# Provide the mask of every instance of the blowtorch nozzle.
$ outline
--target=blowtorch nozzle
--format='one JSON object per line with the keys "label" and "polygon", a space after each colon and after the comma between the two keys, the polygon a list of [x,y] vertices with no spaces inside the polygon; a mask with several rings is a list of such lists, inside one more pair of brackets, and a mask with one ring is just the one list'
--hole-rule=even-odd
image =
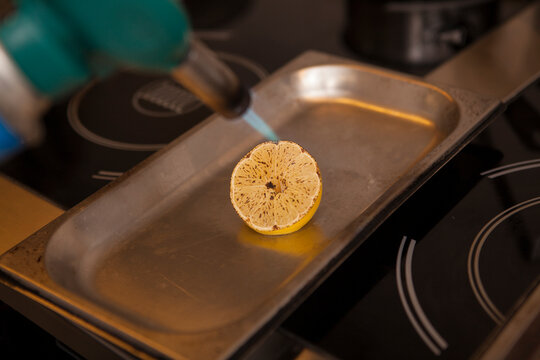
{"label": "blowtorch nozzle", "polygon": [[239,118],[249,108],[251,100],[249,92],[241,83],[235,74],[210,50],[200,42],[192,39],[187,57],[184,62],[172,71],[172,77],[201,99],[206,104],[214,110],[229,119]]}

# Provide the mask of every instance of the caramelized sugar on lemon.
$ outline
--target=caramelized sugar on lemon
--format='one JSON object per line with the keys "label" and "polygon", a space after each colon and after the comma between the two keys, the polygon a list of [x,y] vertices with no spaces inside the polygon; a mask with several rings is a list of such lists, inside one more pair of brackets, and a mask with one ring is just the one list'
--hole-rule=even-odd
{"label": "caramelized sugar on lemon", "polygon": [[322,184],[320,171],[314,158],[298,144],[288,141],[265,142],[258,145],[239,161],[233,171],[231,178],[230,195],[233,206],[239,215],[248,226],[260,233],[270,235],[278,235],[291,233],[300,229],[312,218],[318,208],[322,194]]}

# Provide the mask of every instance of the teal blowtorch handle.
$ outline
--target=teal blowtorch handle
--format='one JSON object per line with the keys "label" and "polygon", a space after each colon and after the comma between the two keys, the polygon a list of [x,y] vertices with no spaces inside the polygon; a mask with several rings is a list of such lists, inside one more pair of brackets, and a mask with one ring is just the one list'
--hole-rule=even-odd
{"label": "teal blowtorch handle", "polygon": [[[17,11],[0,26],[0,117],[4,118],[6,126],[0,127],[0,159],[4,142],[5,153],[11,152],[16,140],[25,144],[37,143],[41,135],[39,117],[47,102],[56,99],[82,85],[93,76],[106,74],[120,67],[132,67],[168,73],[216,111],[228,118],[236,118],[242,115],[250,105],[249,92],[245,89],[231,70],[203,45],[190,39],[188,18],[177,0],[18,0]],[[14,139],[10,137],[16,133],[20,138]]]}
{"label": "teal blowtorch handle", "polygon": [[17,11],[3,23],[0,29],[0,41],[7,52],[32,84],[42,94],[53,99],[58,97],[85,83],[92,75],[108,73],[118,67],[136,67],[152,70],[169,72],[179,64],[187,54],[188,49],[189,25],[187,17],[178,1],[166,0],[20,0],[17,4]]}

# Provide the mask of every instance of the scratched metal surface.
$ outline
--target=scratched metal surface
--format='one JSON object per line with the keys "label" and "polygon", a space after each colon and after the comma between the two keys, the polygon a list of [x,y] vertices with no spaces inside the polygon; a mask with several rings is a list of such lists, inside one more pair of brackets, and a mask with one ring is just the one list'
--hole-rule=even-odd
{"label": "scratched metal surface", "polygon": [[249,342],[269,329],[381,222],[494,115],[499,108],[497,101],[454,89],[444,90],[412,78],[319,53],[309,52],[296,59],[258,86],[255,91],[254,108],[276,131],[280,138],[295,141],[307,149],[319,163],[324,186],[320,208],[310,223],[295,234],[277,237],[260,236],[242,224],[229,201],[229,177],[236,162],[263,138],[241,122],[231,122],[213,117],[183,136],[102,191],[97,193],[0,258],[0,270],[54,305],[67,310],[81,319],[78,325],[103,329],[114,339],[119,339],[152,355],[176,358],[221,359],[244,350]]}

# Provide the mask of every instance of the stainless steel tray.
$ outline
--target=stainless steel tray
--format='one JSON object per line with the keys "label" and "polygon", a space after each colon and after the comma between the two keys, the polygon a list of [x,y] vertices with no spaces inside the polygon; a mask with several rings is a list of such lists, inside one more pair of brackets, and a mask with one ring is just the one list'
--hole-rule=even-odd
{"label": "stainless steel tray", "polygon": [[287,236],[267,237],[255,233],[242,224],[229,201],[229,177],[236,162],[263,138],[242,122],[230,122],[214,116],[141,164],[110,186],[92,196],[0,258],[0,269],[9,277],[35,292],[52,304],[82,319],[82,326],[101,329],[105,333],[153,356],[198,359],[219,359],[240,353],[275,324],[404,200],[477,132],[500,108],[499,102],[464,91],[440,88],[406,76],[311,51],[293,61],[259,85],[255,90],[254,108],[277,132],[281,138],[295,141],[307,149],[319,163],[324,185],[321,205],[313,220],[299,232]]}

